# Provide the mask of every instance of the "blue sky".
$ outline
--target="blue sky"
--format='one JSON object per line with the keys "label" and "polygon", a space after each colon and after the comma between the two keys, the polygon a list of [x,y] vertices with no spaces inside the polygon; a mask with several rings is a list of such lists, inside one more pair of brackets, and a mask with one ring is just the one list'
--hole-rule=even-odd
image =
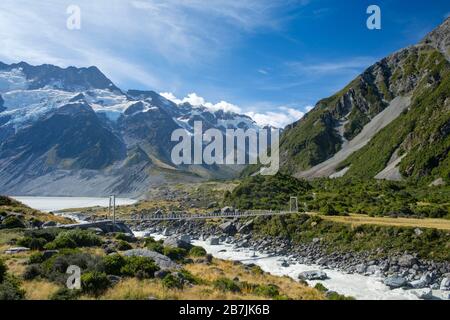
{"label": "blue sky", "polygon": [[[441,23],[450,12],[450,0],[421,1],[389,0],[380,1],[352,0],[249,0],[245,1],[223,0],[50,0],[43,1],[27,0],[1,0],[0,5],[0,60],[7,62],[26,61],[33,64],[50,63],[62,66],[83,66],[96,65],[121,88],[152,89],[178,101],[189,101],[250,114],[261,122],[270,122],[283,125],[302,116],[309,106],[339,90],[368,66],[394,51],[417,42],[428,32]],[[380,5],[382,15],[382,29],[371,31],[366,28],[366,8],[372,4]],[[72,4],[81,7],[81,30],[66,29],[67,7]]]}

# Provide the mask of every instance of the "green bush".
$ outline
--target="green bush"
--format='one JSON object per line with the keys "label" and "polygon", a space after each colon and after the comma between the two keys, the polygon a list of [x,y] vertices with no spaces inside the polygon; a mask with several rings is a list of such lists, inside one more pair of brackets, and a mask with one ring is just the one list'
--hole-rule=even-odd
{"label": "green bush", "polygon": [[43,238],[35,238],[27,236],[18,240],[17,244],[21,246],[29,248],[32,250],[42,250],[45,246],[47,244],[47,240]]}
{"label": "green bush", "polygon": [[29,257],[28,264],[39,264],[45,261],[44,256],[41,252],[38,252],[34,253]]}
{"label": "green bush", "polygon": [[207,253],[205,249],[203,248],[198,246],[194,246],[194,247],[190,249],[189,254],[189,256],[196,257],[202,257],[206,255]]}
{"label": "green bush", "polygon": [[15,216],[9,216],[2,221],[1,227],[5,229],[9,229],[26,228],[26,226],[24,222],[19,218]]}
{"label": "green bush", "polygon": [[7,270],[7,266],[5,265],[4,261],[0,259],[0,283],[2,283],[6,275]]}
{"label": "green bush", "polygon": [[77,229],[73,230],[66,231],[59,233],[53,241],[45,246],[46,249],[76,248],[79,247],[89,247],[98,246],[102,244],[101,238],[90,231],[84,230]]}
{"label": "green bush", "polygon": [[67,276],[66,272],[68,267],[71,265],[75,265],[79,267],[86,272],[92,272],[96,271],[103,272],[104,268],[102,258],[98,256],[85,253],[72,249],[64,249],[59,253],[53,256],[49,259],[45,261],[41,264],[43,276],[49,280],[63,284],[66,282]]}
{"label": "green bush", "polygon": [[119,233],[115,234],[115,239],[120,240],[122,240],[130,243],[131,242],[136,242],[137,239],[132,235],[127,234],[123,233]]}
{"label": "green bush", "polygon": [[241,292],[241,288],[240,287],[239,282],[226,278],[218,278],[220,279],[216,279],[213,283],[214,288],[221,291],[226,292],[232,292],[236,293]]}
{"label": "green bush", "polygon": [[151,242],[146,245],[146,246],[149,250],[154,251],[159,253],[164,254],[164,247],[162,243],[160,242]]}
{"label": "green bush", "polygon": [[20,282],[15,278],[11,276],[6,276],[0,284],[0,301],[5,300],[20,300],[24,299],[25,293],[20,287]]}
{"label": "green bush", "polygon": [[183,289],[183,279],[178,278],[180,277],[175,276],[172,274],[168,274],[163,278],[162,283],[162,284],[165,288],[172,289]]}
{"label": "green bush", "polygon": [[123,240],[120,240],[117,244],[116,248],[120,251],[124,251],[132,249],[132,246],[127,242]]}
{"label": "green bush", "polygon": [[257,295],[272,298],[274,298],[280,295],[279,290],[279,289],[276,285],[270,284],[266,285],[258,285],[254,288],[253,293]]}
{"label": "green bush", "polygon": [[155,264],[153,260],[147,257],[131,256],[133,257],[126,257],[126,263],[121,269],[121,274],[126,276],[137,277],[141,279],[148,278],[153,278],[155,272],[159,270],[159,267]]}
{"label": "green bush", "polygon": [[82,274],[81,278],[81,282],[82,292],[88,294],[95,295],[93,296],[98,296],[105,292],[111,285],[111,283],[106,274],[102,272],[95,271],[93,272],[89,272]]}
{"label": "green bush", "polygon": [[61,300],[59,301],[68,300],[77,300],[81,292],[79,291],[81,290],[72,290],[65,287],[58,289],[54,294],[51,295],[50,300]]}
{"label": "green bush", "polygon": [[313,287],[319,291],[324,293],[328,291],[328,290],[322,283],[318,283]]}
{"label": "green bush", "polygon": [[187,250],[182,248],[166,247],[164,247],[163,254],[173,260],[178,261],[183,260],[187,253]]}
{"label": "green bush", "polygon": [[105,272],[110,275],[114,275],[118,276],[122,275],[122,269],[126,264],[127,263],[126,259],[122,256],[118,254],[112,254],[103,258],[103,263]]}
{"label": "green bush", "polygon": [[42,269],[40,265],[38,264],[32,264],[28,266],[27,266],[22,276],[24,280],[32,280],[42,275]]}

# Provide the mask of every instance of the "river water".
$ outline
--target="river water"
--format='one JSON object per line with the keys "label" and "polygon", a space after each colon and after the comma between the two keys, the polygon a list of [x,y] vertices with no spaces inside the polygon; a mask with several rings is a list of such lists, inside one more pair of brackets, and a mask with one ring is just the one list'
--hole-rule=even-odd
{"label": "river water", "polygon": [[[391,290],[383,284],[382,279],[374,276],[367,276],[356,274],[349,274],[336,270],[324,269],[320,266],[299,264],[291,264],[287,267],[282,267],[282,262],[286,260],[289,261],[289,257],[279,256],[272,256],[259,252],[255,252],[250,249],[238,248],[231,244],[221,243],[223,244],[211,246],[207,241],[195,240],[193,244],[203,247],[209,253],[215,257],[223,260],[240,261],[246,264],[254,264],[259,266],[265,271],[277,276],[288,276],[294,279],[298,279],[298,275],[303,271],[322,270],[327,273],[329,279],[321,281],[308,281],[309,284],[313,286],[319,282],[329,289],[345,295],[364,300],[418,300],[417,296],[410,290],[399,289]],[[109,202],[108,198],[64,197],[11,197],[35,209],[48,212],[53,212],[65,209],[99,206],[107,207]],[[127,205],[135,203],[136,200],[124,198],[116,198],[116,205]],[[448,296],[448,294],[439,290],[433,290],[433,295],[442,298]],[[151,236],[158,240],[165,237],[159,234],[152,234]],[[135,235],[140,238],[146,232],[136,232]]]}
{"label": "river water", "polygon": [[[109,203],[109,197],[101,198],[79,197],[45,197],[23,196],[12,196],[10,197],[21,202],[30,207],[41,211],[48,212],[53,212],[65,209],[78,208],[82,208],[98,206],[103,207],[108,207]],[[116,206],[123,205],[130,205],[136,203],[136,200],[127,198],[116,198]]]}

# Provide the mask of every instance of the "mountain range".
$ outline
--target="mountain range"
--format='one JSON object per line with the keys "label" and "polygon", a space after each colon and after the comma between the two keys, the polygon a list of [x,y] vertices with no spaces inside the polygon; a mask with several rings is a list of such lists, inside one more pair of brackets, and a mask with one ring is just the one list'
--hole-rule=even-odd
{"label": "mountain range", "polygon": [[142,194],[151,186],[170,181],[193,181],[210,178],[229,178],[237,175],[239,167],[221,166],[173,166],[170,155],[175,142],[170,141],[172,132],[180,127],[192,133],[194,121],[202,120],[204,129],[217,128],[223,132],[227,129],[259,129],[258,125],[248,116],[222,111],[212,111],[202,106],[193,106],[188,103],[176,104],[153,91],[130,90],[124,93],[95,67],[81,68],[70,67],[65,69],[51,65],[33,66],[23,62],[9,65],[0,63],[0,193],[18,195],[82,195],[90,196],[112,194],[135,196]]}
{"label": "mountain range", "polygon": [[339,92],[332,96],[318,102],[314,109],[299,121],[287,127],[280,142],[281,167],[284,172],[302,178],[332,177],[371,178],[395,180],[422,181],[437,185],[450,182],[450,17],[441,25],[426,36],[420,43],[395,52],[371,66]]}
{"label": "mountain range", "polygon": [[[203,129],[216,128],[224,132],[227,128],[259,129],[258,125],[248,116],[230,112],[212,111],[206,107],[175,103],[152,91],[129,90],[125,93],[95,67],[83,68],[70,67],[65,69],[51,65],[33,66],[23,62],[16,64],[0,64],[0,193],[16,195],[53,195],[101,196],[114,193],[125,196],[137,196],[143,194],[152,186],[167,182],[187,182],[213,178],[223,179],[236,177],[242,168],[238,166],[176,166],[171,163],[170,153],[175,143],[170,141],[171,132],[180,127],[192,133],[194,121],[203,120]],[[450,17],[417,44],[398,51],[372,65],[336,94],[320,101],[306,116],[284,129],[280,143],[280,157],[281,171],[299,178],[339,177],[417,181],[437,185],[450,183]],[[252,174],[253,166],[244,170],[245,174]]]}

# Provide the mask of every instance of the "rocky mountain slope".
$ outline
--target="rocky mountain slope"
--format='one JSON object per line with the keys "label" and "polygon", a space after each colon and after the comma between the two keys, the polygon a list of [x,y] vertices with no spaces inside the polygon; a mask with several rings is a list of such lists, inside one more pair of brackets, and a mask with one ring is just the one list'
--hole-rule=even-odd
{"label": "rocky mountain slope", "polygon": [[77,68],[71,67],[64,69],[51,65],[33,66],[22,62],[9,65],[0,63],[0,193],[19,195],[105,195],[111,193],[132,196],[143,194],[152,185],[171,180],[180,181],[195,181],[206,178],[223,178],[235,176],[237,168],[210,166],[176,166],[172,164],[170,155],[174,142],[170,142],[172,130],[183,128],[192,133],[194,121],[203,120],[203,129],[216,128],[224,132],[228,128],[258,128],[255,122],[247,116],[223,111],[212,111],[204,107],[195,107],[189,104],[177,105],[154,92],[133,90],[124,93],[96,68]]}
{"label": "rocky mountain slope", "polygon": [[371,66],[342,90],[331,97],[319,101],[313,110],[302,119],[287,128],[282,137],[280,147],[281,162],[283,170],[298,177],[310,178],[348,176],[400,180],[405,178],[431,181],[450,181],[450,59],[450,20],[448,17],[445,22],[427,36],[418,44],[396,52]]}

